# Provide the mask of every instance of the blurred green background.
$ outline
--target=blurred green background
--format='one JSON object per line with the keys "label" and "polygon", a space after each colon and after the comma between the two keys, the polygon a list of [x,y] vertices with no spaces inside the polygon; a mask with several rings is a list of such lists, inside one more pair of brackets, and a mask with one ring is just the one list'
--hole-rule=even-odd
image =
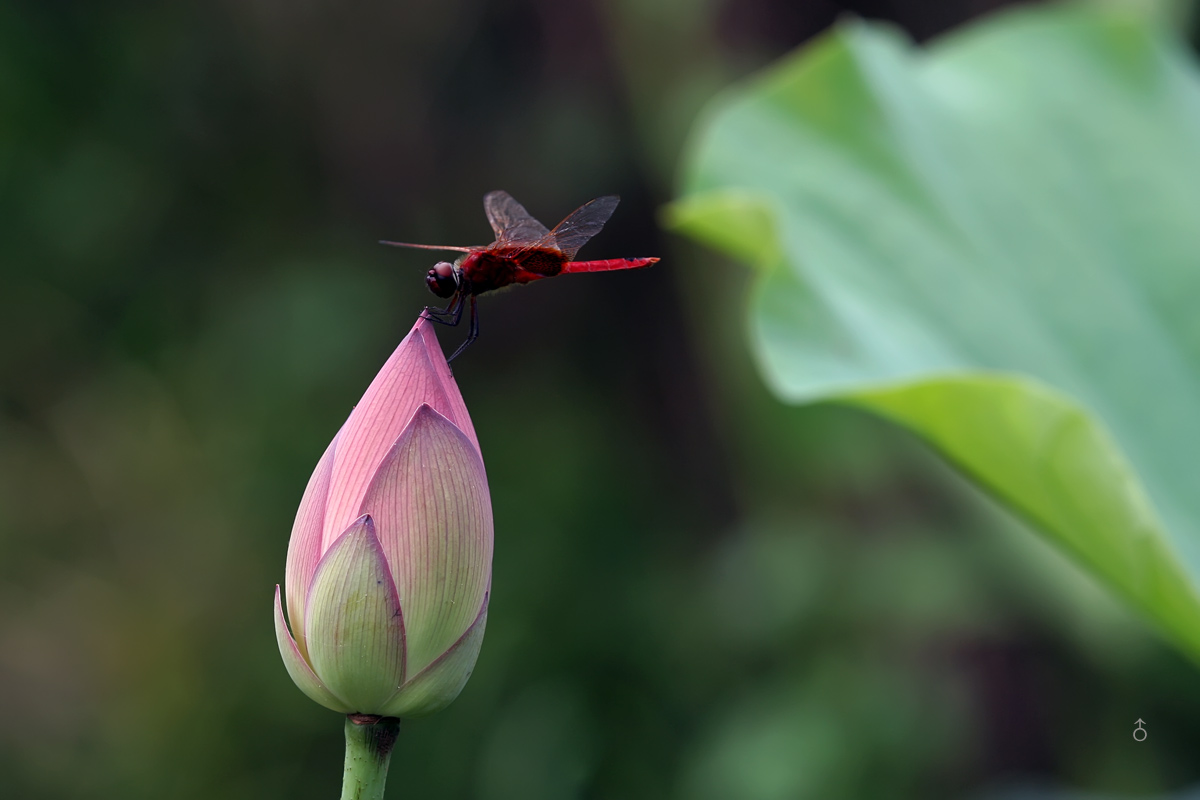
{"label": "blurred green background", "polygon": [[[657,228],[658,207],[670,198],[687,128],[714,92],[824,31],[844,12],[895,22],[921,41],[1004,5],[986,0],[819,2],[448,0],[425,7],[386,3],[7,3],[0,18],[0,798],[330,798],[340,787],[342,719],[301,696],[279,662],[269,611],[299,494],[324,446],[425,303],[428,256],[376,246],[378,238],[457,244],[487,243],[482,194],[503,187],[550,226],[589,198],[617,191],[624,201],[585,257],[662,256],[650,271],[564,279],[482,299],[482,338],[454,365],[488,463],[496,520],[495,576],[487,636],[474,678],[447,712],[403,726],[389,781],[390,796],[421,798],[877,798],[1026,797],[1031,787],[1109,797],[1177,792],[1200,781],[1200,689],[1195,671],[1072,566],[976,492],[911,437],[870,416],[832,405],[788,410],[769,397],[748,360],[743,331],[745,272]],[[1130,738],[1137,717],[1150,729],[1146,744]],[[450,349],[466,331],[439,331]]]}

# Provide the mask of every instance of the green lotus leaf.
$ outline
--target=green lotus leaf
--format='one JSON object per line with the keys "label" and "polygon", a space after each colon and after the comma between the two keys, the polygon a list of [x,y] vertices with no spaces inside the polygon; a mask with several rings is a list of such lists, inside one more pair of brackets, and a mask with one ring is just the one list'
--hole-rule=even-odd
{"label": "green lotus leaf", "polygon": [[1183,43],[1139,17],[1078,6],[1048,6],[1002,14],[921,50],[885,26],[852,22],[720,100],[698,127],[686,162],[681,196],[667,211],[673,227],[759,268],[750,314],[751,339],[762,374],[779,397],[793,403],[840,399],[889,418],[917,433],[1153,620],[1183,651],[1200,660],[1200,132],[1200,76]]}

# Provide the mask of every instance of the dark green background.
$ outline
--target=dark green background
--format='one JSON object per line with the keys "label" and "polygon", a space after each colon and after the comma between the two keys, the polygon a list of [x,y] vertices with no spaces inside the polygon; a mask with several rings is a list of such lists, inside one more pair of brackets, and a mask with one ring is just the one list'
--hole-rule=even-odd
{"label": "dark green background", "polygon": [[[585,257],[662,256],[652,270],[557,280],[482,299],[482,338],[454,365],[487,461],[496,518],[494,594],[477,673],[450,710],[402,728],[389,794],[409,798],[940,798],[1029,785],[1151,793],[1200,779],[1198,674],[1042,544],[1007,519],[908,437],[862,414],[830,406],[785,410],[759,385],[742,338],[745,273],[656,229],[689,124],[712,93],[822,31],[844,10],[895,20],[921,40],[999,4],[974,2],[582,2],[294,3],[251,0],[220,3],[0,3],[0,796],[16,798],[331,798],[341,781],[341,718],[309,702],[288,680],[276,651],[269,612],[299,494],[322,449],[424,304],[427,255],[378,247],[378,238],[474,245],[489,240],[480,197],[504,187],[549,225],[592,196],[618,191],[624,202]],[[1135,718],[1148,721],[1148,742],[1131,741]],[[440,332],[448,349],[465,331]]]}

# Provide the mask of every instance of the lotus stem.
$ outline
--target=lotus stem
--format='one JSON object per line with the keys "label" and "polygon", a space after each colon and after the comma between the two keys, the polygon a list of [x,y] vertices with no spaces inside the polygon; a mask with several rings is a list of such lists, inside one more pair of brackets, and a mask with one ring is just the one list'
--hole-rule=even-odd
{"label": "lotus stem", "polygon": [[346,752],[343,786],[341,800],[382,800],[392,751],[398,734],[400,719],[393,717],[382,717],[374,715],[349,714],[345,722]]}

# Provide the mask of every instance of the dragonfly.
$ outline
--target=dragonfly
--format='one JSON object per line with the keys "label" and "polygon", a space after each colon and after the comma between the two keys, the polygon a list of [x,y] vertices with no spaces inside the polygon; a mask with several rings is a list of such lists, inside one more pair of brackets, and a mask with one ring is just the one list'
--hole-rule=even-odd
{"label": "dragonfly", "polygon": [[660,258],[621,258],[587,261],[574,260],[582,246],[598,233],[611,216],[619,202],[617,194],[599,197],[581,206],[551,230],[535,219],[509,193],[497,190],[484,196],[484,208],[496,238],[490,245],[469,247],[430,245],[385,241],[380,244],[399,247],[462,252],[455,262],[439,261],[428,272],[425,279],[427,287],[437,297],[450,300],[443,308],[428,307],[422,312],[434,321],[453,326],[459,325],[466,306],[470,308],[468,336],[448,360],[453,361],[478,337],[479,327],[476,300],[478,295],[514,284],[523,284],[560,275],[642,268],[658,262]]}

